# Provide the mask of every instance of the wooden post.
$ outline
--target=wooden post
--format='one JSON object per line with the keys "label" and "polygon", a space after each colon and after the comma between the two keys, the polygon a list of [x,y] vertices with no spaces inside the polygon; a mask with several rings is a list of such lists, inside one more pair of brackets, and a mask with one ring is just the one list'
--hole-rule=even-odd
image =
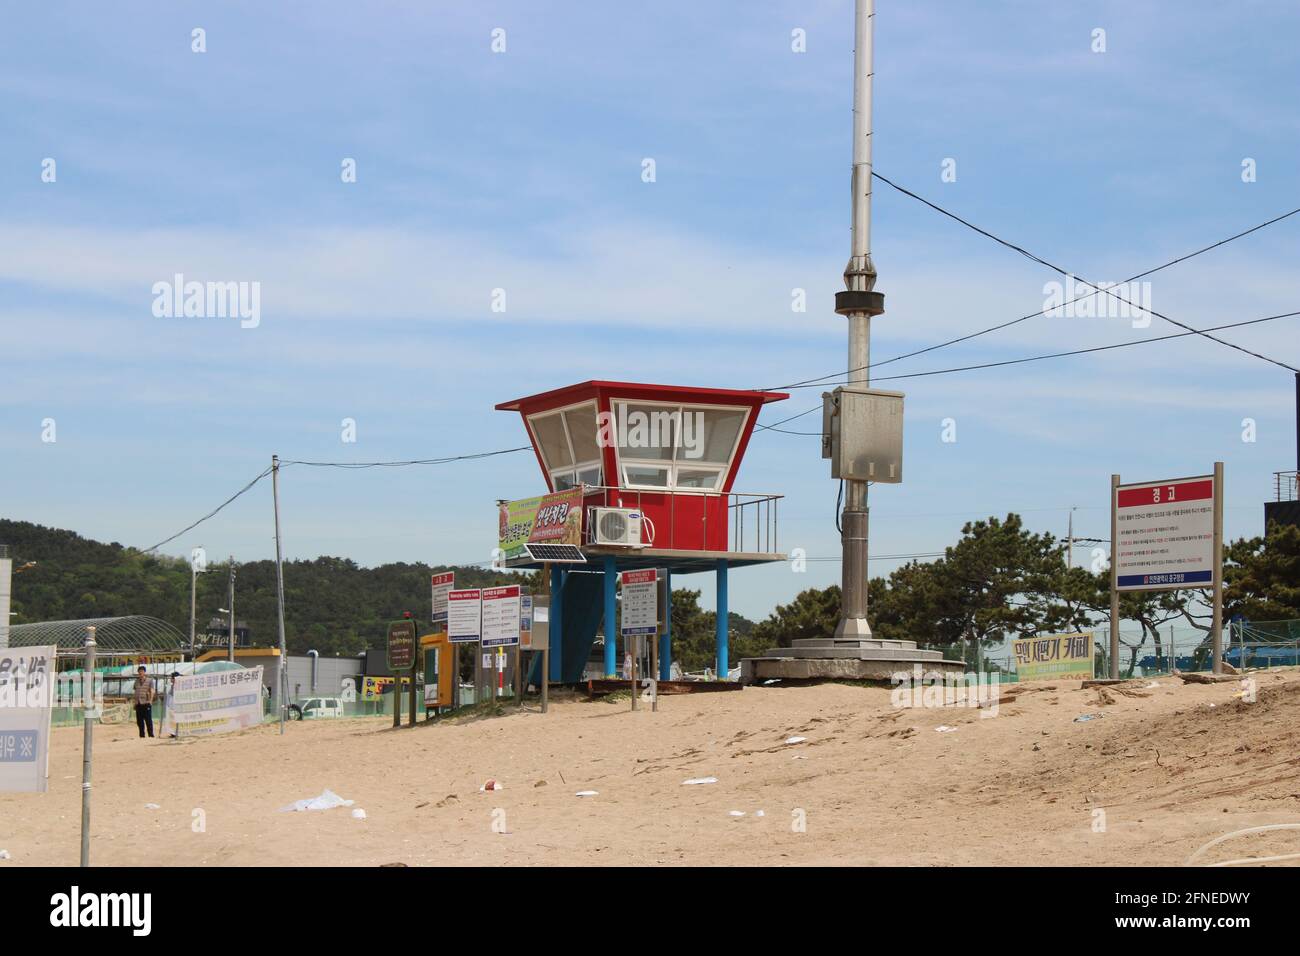
{"label": "wooden post", "polygon": [[637,635],[626,635],[625,640],[625,648],[627,643],[631,644],[630,654],[631,658],[631,667],[630,674],[632,689],[632,696],[631,707],[632,711],[637,711],[639,694],[638,681],[638,673],[639,641]]}
{"label": "wooden post", "polygon": [[452,713],[458,710],[460,705],[459,700],[459,643],[453,643],[452,646],[451,703],[450,705]]}
{"label": "wooden post", "polygon": [[393,696],[393,727],[398,728],[401,724],[401,677],[400,672],[393,671],[393,678],[394,682],[392,694]]}
{"label": "wooden post", "polygon": [[1112,474],[1111,497],[1110,507],[1111,515],[1111,549],[1110,560],[1111,598],[1110,621],[1110,679],[1119,679],[1119,608],[1120,604],[1117,577],[1117,560],[1118,548],[1117,544],[1118,528],[1117,513],[1118,489],[1121,479],[1119,474]]}
{"label": "wooden post", "polygon": [[1224,463],[1220,461],[1214,464],[1214,485],[1213,590],[1212,641],[1213,654],[1212,671],[1216,675],[1222,673],[1223,579],[1223,496]]}
{"label": "wooden post", "polygon": [[416,723],[417,711],[417,668],[414,661],[410,673],[410,683],[409,716],[408,725],[413,727]]}
{"label": "wooden post", "polygon": [[[650,680],[654,682],[652,693],[652,712],[657,712],[657,683],[659,678],[658,653],[662,623],[653,637],[650,652],[651,657]],[[663,607],[659,608],[659,615],[663,614]]]}
{"label": "wooden post", "polygon": [[542,714],[548,713],[549,670],[549,639],[546,648],[542,652]]}

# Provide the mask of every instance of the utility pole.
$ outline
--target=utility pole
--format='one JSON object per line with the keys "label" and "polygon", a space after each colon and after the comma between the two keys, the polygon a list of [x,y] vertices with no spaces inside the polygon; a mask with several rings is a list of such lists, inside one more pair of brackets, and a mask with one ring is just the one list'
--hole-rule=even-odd
{"label": "utility pole", "polygon": [[235,658],[235,586],[236,568],[234,559],[232,554],[230,560],[229,583],[229,598],[228,661],[234,662]]}
{"label": "utility pole", "polygon": [[279,731],[282,736],[285,731],[285,722],[287,707],[287,657],[284,615],[284,598],[281,537],[278,498],[278,479],[279,465],[278,456],[272,455],[272,478],[276,552],[276,570],[279,653],[277,684],[277,702],[280,712]]}
{"label": "utility pole", "polygon": [[[884,295],[874,290],[877,274],[871,257],[870,224],[872,181],[872,110],[874,0],[856,0],[855,19],[853,154],[851,185],[851,256],[844,273],[845,291],[836,294],[836,312],[849,320],[848,379],[852,385],[865,388],[869,383],[871,318],[884,312]],[[851,479],[845,481],[846,492],[842,518],[842,614],[835,633],[835,639],[859,640],[872,638],[867,620],[868,482]]]}
{"label": "utility pole", "polygon": [[[199,572],[197,555],[202,553],[202,545],[191,552],[191,586],[190,641],[191,663],[195,663],[196,653],[196,579]],[[206,571],[206,564],[204,570]]]}
{"label": "utility pole", "polygon": [[80,856],[80,867],[89,867],[90,830],[94,724],[99,715],[95,695],[96,625],[88,625],[86,629],[82,678],[83,710],[83,765]]}
{"label": "utility pole", "polygon": [[1069,519],[1067,537],[1067,547],[1066,558],[1067,568],[1073,568],[1072,557],[1074,544],[1073,521],[1073,512],[1076,507],[1072,507],[1069,513]]}

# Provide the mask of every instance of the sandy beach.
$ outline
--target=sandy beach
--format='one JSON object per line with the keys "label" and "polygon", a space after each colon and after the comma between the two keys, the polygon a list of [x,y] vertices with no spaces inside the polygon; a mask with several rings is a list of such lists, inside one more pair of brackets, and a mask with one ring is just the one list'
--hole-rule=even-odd
{"label": "sandy beach", "polygon": [[[1074,682],[1005,685],[996,717],[971,707],[897,709],[888,688],[835,685],[752,687],[739,692],[663,697],[658,712],[630,712],[628,700],[555,700],[549,715],[527,712],[393,730],[386,717],[290,723],[283,738],[274,725],[218,738],[191,741],[139,740],[133,726],[99,726],[95,743],[92,864],[100,866],[586,864],[1180,865],[1205,842],[1243,827],[1300,822],[1300,672],[1283,670],[1257,674],[1257,702],[1241,701],[1239,684],[1185,685],[1175,677],[1086,690]],[[0,846],[13,856],[0,867],[77,864],[80,815],[81,729],[55,730],[47,794],[0,794]],[[1300,852],[1300,830],[1241,837],[1212,850],[1202,862]],[[292,813],[279,809],[329,788],[367,815],[356,820],[349,809]],[[490,778],[503,789],[480,792]],[[709,776],[717,783],[682,785]]]}

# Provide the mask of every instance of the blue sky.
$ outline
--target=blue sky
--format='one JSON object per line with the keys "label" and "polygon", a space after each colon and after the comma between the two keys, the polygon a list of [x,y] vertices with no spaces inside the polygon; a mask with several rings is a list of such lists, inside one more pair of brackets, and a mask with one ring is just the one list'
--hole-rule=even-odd
{"label": "blue sky", "polygon": [[[781,385],[843,368],[847,330],[831,305],[848,252],[852,2],[793,3],[122,3],[109,7],[53,2],[9,7],[0,47],[0,449],[0,513],[144,548],[191,523],[265,468],[271,457],[340,461],[427,458],[517,446],[524,438],[518,416],[491,410],[496,402],[594,377],[743,388]],[[1300,118],[1295,109],[1300,8],[1281,2],[1030,3],[878,0],[874,160],[880,173],[1087,278],[1114,282],[1299,206]],[[967,520],[1017,509],[1033,528],[1062,535],[1072,506],[1079,535],[1106,537],[1109,474],[1140,480],[1203,473],[1226,461],[1228,535],[1259,534],[1272,472],[1296,465],[1291,374],[1198,338],[1051,362],[889,383],[907,392],[906,483],[872,490],[872,551],[880,555],[940,551]],[[494,499],[536,494],[542,482],[530,455],[442,466],[357,472],[286,468],[282,508],[287,556],[345,555],[363,563],[485,561],[495,541]],[[1053,274],[880,185],[874,208],[873,251],[888,312],[874,323],[873,356],[880,360],[1040,309]],[[1152,306],[1199,328],[1300,309],[1300,216],[1152,277]],[[835,560],[834,487],[814,436],[756,435],[736,490],[783,493],[781,544]],[[1046,318],[888,367],[890,373],[914,372],[1165,334],[1165,322],[1135,330],[1127,318]],[[194,280],[260,282],[261,322],[154,317],[152,285],[179,272]],[[254,559],[273,556],[270,485],[263,485],[165,551]],[[756,618],[804,588],[839,580],[837,562],[736,572],[731,607]],[[1300,327],[1295,318],[1222,334],[1300,366]],[[765,412],[770,422],[819,404],[816,388]],[[808,289],[808,312],[791,312],[791,289]],[[358,442],[341,442],[341,419],[356,419]],[[507,312],[490,311],[492,289],[507,290]],[[340,181],[343,159],[357,160],[357,183]],[[193,28],[205,29],[207,53],[191,52]],[[807,53],[791,52],[793,29],[806,30]],[[941,442],[943,419],[956,419],[957,442]],[[1106,30],[1106,53],[1091,52],[1093,29]],[[57,181],[41,182],[43,159],[57,161]],[[1255,159],[1258,180],[1242,182],[1242,159]],[[505,29],[506,53],[491,52],[493,29]],[[1257,441],[1242,441],[1242,419],[1256,420]],[[656,160],[656,182],[641,181],[644,158]],[[956,160],[956,182],[940,181],[946,158]],[[55,420],[57,441],[42,442],[43,419]],[[816,414],[786,427],[815,431]]]}

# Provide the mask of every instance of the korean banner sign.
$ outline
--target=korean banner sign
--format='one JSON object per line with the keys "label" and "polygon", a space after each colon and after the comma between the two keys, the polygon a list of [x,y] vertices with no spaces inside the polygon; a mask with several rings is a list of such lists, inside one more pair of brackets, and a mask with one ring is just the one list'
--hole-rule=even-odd
{"label": "korean banner sign", "polygon": [[46,792],[48,784],[48,751],[54,688],[56,648],[52,646],[0,649],[0,792]]}
{"label": "korean banner sign", "polygon": [[575,488],[543,496],[509,502],[499,507],[499,546],[502,561],[525,556],[524,544],[536,543],[581,545],[583,490]]}
{"label": "korean banner sign", "polygon": [[1093,678],[1093,636],[1087,633],[1049,635],[1011,641],[1019,680],[1066,679],[1087,680]]}

